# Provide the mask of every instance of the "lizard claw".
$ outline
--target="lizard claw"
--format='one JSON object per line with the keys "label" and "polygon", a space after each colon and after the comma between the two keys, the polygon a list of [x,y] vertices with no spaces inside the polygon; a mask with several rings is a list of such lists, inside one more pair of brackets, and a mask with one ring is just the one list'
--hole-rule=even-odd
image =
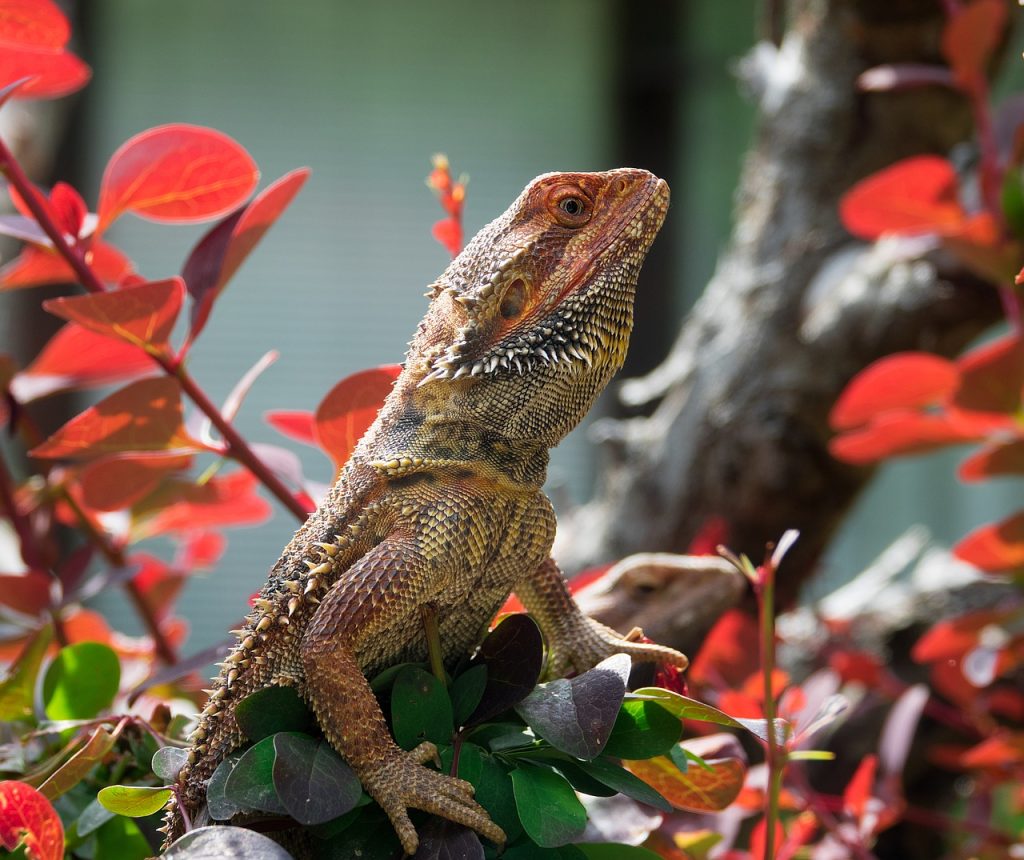
{"label": "lizard claw", "polygon": [[413,750],[388,759],[360,776],[364,788],[377,802],[389,817],[406,854],[415,854],[419,843],[418,836],[408,814],[408,808],[419,809],[473,829],[498,845],[503,845],[506,838],[503,830],[491,820],[486,810],[473,799],[474,789],[470,783],[426,768],[423,763],[437,760],[438,754],[435,744],[425,742]]}
{"label": "lizard claw", "polygon": [[636,662],[666,663],[680,670],[686,669],[689,664],[688,658],[681,652],[644,640],[642,629],[634,628],[625,636],[586,616],[579,616],[580,623],[574,626],[572,639],[565,643],[559,642],[551,643],[551,654],[545,676],[552,678],[564,677],[571,673],[585,671],[613,654],[622,653],[629,655]]}

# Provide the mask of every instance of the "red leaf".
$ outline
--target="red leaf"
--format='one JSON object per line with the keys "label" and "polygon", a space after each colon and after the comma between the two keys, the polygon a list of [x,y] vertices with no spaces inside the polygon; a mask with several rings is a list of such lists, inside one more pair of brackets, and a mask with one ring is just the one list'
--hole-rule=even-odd
{"label": "red leaf", "polygon": [[75,189],[67,183],[57,182],[50,192],[50,203],[57,225],[64,233],[76,238],[80,235],[81,229],[88,210],[84,201]]}
{"label": "red leaf", "polygon": [[1020,733],[1001,732],[984,740],[964,753],[961,757],[962,766],[970,768],[992,768],[997,769],[1018,768],[1024,760],[1024,734]]}
{"label": "red leaf", "polygon": [[[765,852],[767,836],[767,819],[762,817],[755,825],[751,833],[750,842],[750,850],[753,858],[762,858],[767,856]],[[775,820],[774,825],[775,835],[774,846],[781,846],[785,837],[784,829],[780,821]]]}
{"label": "red leaf", "polygon": [[432,236],[445,247],[453,258],[457,256],[462,246],[462,226],[456,218],[450,217],[435,223],[432,228]]}
{"label": "red leaf", "polygon": [[173,605],[185,582],[185,577],[179,572],[174,570],[161,560],[144,553],[139,553],[130,558],[131,563],[141,565],[141,568],[132,579],[150,610],[159,621],[165,620],[171,613]]}
{"label": "red leaf", "polygon": [[960,658],[976,646],[983,630],[993,624],[999,624],[1010,616],[1006,609],[985,609],[971,612],[949,619],[937,622],[916,642],[911,652],[912,659],[919,663],[930,663]]}
{"label": "red leaf", "polygon": [[942,51],[959,83],[968,90],[975,88],[984,77],[990,57],[1002,38],[1006,26],[1007,4],[1002,0],[975,0],[970,3],[956,6],[954,11],[944,30],[942,40]]}
{"label": "red leaf", "polygon": [[846,788],[843,795],[843,806],[855,819],[861,819],[864,815],[867,805],[873,794],[878,761],[876,755],[869,753],[861,762]]}
{"label": "red leaf", "polygon": [[65,319],[73,321],[100,334],[123,339],[143,349],[155,352],[166,352],[168,339],[180,310],[184,292],[184,283],[176,277],[167,280],[151,282],[119,291],[53,299],[44,302],[43,307],[50,312]]}
{"label": "red leaf", "polygon": [[179,384],[169,376],[140,380],[114,393],[69,421],[46,441],[31,451],[30,456],[47,459],[58,458],[87,459],[107,454],[135,451],[158,451],[195,449],[197,444],[186,436],[182,423],[182,409]]}
{"label": "red leaf", "polygon": [[226,547],[226,539],[219,531],[191,531],[184,534],[182,542],[174,559],[175,568],[188,573],[201,569],[212,567],[222,557]]}
{"label": "red leaf", "polygon": [[984,435],[984,430],[947,414],[934,414],[905,410],[893,410],[878,417],[868,426],[838,436],[831,440],[829,449],[834,458],[856,465],[863,465],[893,456],[920,453],[942,446],[974,441]]}
{"label": "red leaf", "polygon": [[197,245],[184,267],[182,274],[194,303],[192,308],[189,341],[194,340],[202,330],[217,297],[251,251],[291,202],[311,173],[307,167],[290,172],[264,189],[252,202],[211,229]]}
{"label": "red leaf", "polygon": [[876,689],[881,686],[883,678],[882,664],[877,657],[866,652],[843,650],[833,653],[829,658],[829,667],[838,674],[844,683],[855,682],[860,683],[871,689]]}
{"label": "red leaf", "polygon": [[22,85],[12,97],[17,98],[58,98],[81,89],[91,78],[91,69],[80,59],[68,51],[39,48],[19,47],[0,43],[0,84],[4,85],[25,78],[31,78]]}
{"label": "red leaf", "polygon": [[1021,395],[1024,384],[1024,343],[1018,335],[1008,335],[985,344],[960,357],[957,362],[961,379],[952,401],[957,409],[970,414],[970,421],[988,423],[994,429],[1014,424],[1016,415],[1021,408]]}
{"label": "red leaf", "polygon": [[264,412],[264,420],[281,434],[288,438],[318,448],[315,426],[315,414],[306,410],[279,410]]}
{"label": "red leaf", "polygon": [[168,474],[188,468],[193,460],[191,452],[167,452],[161,451],[114,455],[93,461],[85,466],[78,475],[78,482],[82,495],[82,499],[89,508],[99,511],[114,511],[132,506],[153,491]]}
{"label": "red leaf", "polygon": [[[74,283],[77,277],[65,260],[52,250],[26,245],[20,254],[0,269],[0,290],[18,289],[56,283]],[[109,284],[118,282],[133,270],[131,261],[115,247],[103,242],[95,242],[85,258],[102,281]]]}
{"label": "red leaf", "polygon": [[874,240],[886,233],[941,233],[954,230],[964,222],[966,215],[957,198],[957,178],[955,170],[948,159],[927,155],[905,159],[860,181],[842,196],[839,213],[848,232],[862,239]]}
{"label": "red leaf", "polygon": [[921,407],[939,402],[954,392],[961,378],[956,365],[947,359],[925,352],[904,352],[890,355],[876,361],[864,368],[847,384],[830,413],[829,420],[833,429],[846,430],[865,424],[876,416],[889,410]]}
{"label": "red leaf", "polygon": [[64,14],[52,0],[1,0],[0,5],[0,43],[4,43],[4,48],[11,44],[29,47],[61,49],[65,45],[70,37],[70,27]]}
{"label": "red leaf", "polygon": [[759,635],[755,621],[750,615],[740,610],[732,609],[721,616],[706,637],[690,668],[690,677],[696,681],[716,686],[727,685],[736,688],[756,670],[759,664]]}
{"label": "red leaf", "polygon": [[315,426],[318,442],[339,468],[346,463],[358,441],[374,421],[401,370],[400,365],[386,365],[351,374],[334,386],[316,409]]}
{"label": "red leaf", "polygon": [[717,555],[717,548],[728,543],[728,522],[723,516],[715,515],[706,518],[690,541],[686,553],[690,555]]}
{"label": "red leaf", "polygon": [[236,142],[217,130],[184,124],[173,124],[150,129],[130,139],[115,152],[107,166],[101,184],[98,211],[99,220],[97,231],[101,231],[124,212],[130,211],[152,220],[188,223],[210,219],[226,214],[241,203],[253,190],[258,180],[258,170],[250,155]]}
{"label": "red leaf", "polygon": [[0,843],[11,852],[24,843],[28,856],[34,860],[62,860],[64,853],[64,833],[60,818],[47,799],[38,791],[25,783],[16,781],[0,781]]}
{"label": "red leaf", "polygon": [[990,444],[971,456],[962,463],[958,471],[958,477],[964,482],[977,481],[995,476],[1013,474],[1024,474],[1024,439],[1018,439],[1011,442]]}
{"label": "red leaf", "polygon": [[216,476],[202,484],[180,480],[170,480],[133,512],[132,539],[136,540],[170,532],[186,532],[223,526],[257,525],[269,519],[272,513],[269,504],[256,494],[258,482],[246,469],[224,476]]}
{"label": "red leaf", "polygon": [[65,389],[103,386],[156,372],[156,366],[148,355],[130,344],[95,333],[74,323],[69,323],[61,328],[50,340],[30,366],[16,375],[12,382],[11,391],[20,402],[27,402]]}
{"label": "red leaf", "polygon": [[54,578],[42,571],[28,571],[23,574],[0,574],[0,604],[30,616],[36,616],[52,604],[51,588]]}
{"label": "red leaf", "polygon": [[956,545],[953,551],[955,556],[986,572],[1007,572],[1014,571],[1024,565],[1024,512],[1019,512],[1000,523],[988,524],[971,532]]}
{"label": "red leaf", "polygon": [[651,786],[675,807],[679,809],[702,812],[720,811],[730,805],[737,796],[743,785],[746,769],[744,762],[737,758],[704,759],[710,770],[693,764],[684,774],[667,756],[660,756],[646,760],[624,761],[623,765],[635,775]]}

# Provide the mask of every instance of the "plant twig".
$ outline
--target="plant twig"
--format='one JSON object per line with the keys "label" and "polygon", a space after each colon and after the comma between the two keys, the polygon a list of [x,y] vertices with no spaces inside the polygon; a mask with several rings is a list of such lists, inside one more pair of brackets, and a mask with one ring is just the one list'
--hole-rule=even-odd
{"label": "plant twig", "polygon": [[764,687],[764,702],[763,707],[768,729],[766,764],[768,769],[768,781],[766,795],[764,860],[773,860],[775,853],[775,830],[779,815],[779,801],[785,764],[785,750],[780,748],[776,734],[776,704],[774,696],[773,681],[775,665],[775,623],[774,612],[775,566],[773,559],[768,559],[757,571],[758,575],[754,582],[754,591],[757,600],[761,638],[761,668]]}
{"label": "plant twig", "polygon": [[[249,445],[231,425],[178,361],[170,357],[153,355],[154,359],[167,374],[176,378],[185,392],[218,430],[228,446],[227,454],[248,468],[257,478],[301,523],[308,515],[307,509],[258,457]],[[94,270],[84,259],[77,246],[72,247],[57,224],[46,201],[42,198],[6,145],[0,140],[0,170],[22,197],[39,225],[51,240],[57,253],[70,265],[84,288],[91,293],[105,293],[106,289]]]}
{"label": "plant twig", "polygon": [[[130,578],[123,583],[125,591],[154,642],[155,651],[161,660],[169,665],[175,665],[178,661],[176,650],[165,634],[155,614],[152,610],[134,579]],[[126,565],[126,560],[122,549],[111,542],[69,491],[61,485],[57,490],[63,500],[75,515],[81,529],[89,540],[112,566],[123,569]]]}

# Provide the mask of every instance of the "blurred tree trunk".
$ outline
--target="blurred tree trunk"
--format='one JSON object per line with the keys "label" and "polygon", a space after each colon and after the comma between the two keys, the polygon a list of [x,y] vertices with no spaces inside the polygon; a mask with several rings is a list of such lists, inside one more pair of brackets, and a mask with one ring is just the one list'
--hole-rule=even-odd
{"label": "blurred tree trunk", "polygon": [[860,93],[855,82],[862,71],[882,63],[942,63],[939,45],[944,18],[941,4],[927,0],[793,0],[782,46],[760,43],[742,63],[742,76],[759,104],[758,130],[746,160],[737,198],[734,230],[714,275],[663,363],[648,375],[623,382],[618,395],[636,417],[604,421],[595,427],[605,453],[602,482],[592,502],[563,518],[556,553],[570,571],[639,551],[685,551],[698,529],[713,516],[726,521],[729,546],[757,558],[787,528],[798,528],[803,536],[783,571],[789,597],[810,570],[872,472],[838,463],[828,455],[827,413],[847,381],[866,364],[890,352],[919,348],[951,356],[1000,315],[995,290],[941,256],[888,260],[882,250],[854,242],[838,222],[838,198],[857,180],[897,160],[920,153],[944,153],[972,136],[971,111],[959,93],[935,86],[881,93]]}

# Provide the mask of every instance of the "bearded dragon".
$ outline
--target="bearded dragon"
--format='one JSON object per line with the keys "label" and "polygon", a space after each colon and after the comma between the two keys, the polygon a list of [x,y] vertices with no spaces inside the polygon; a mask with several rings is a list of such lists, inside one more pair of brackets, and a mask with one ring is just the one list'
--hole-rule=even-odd
{"label": "bearded dragon", "polygon": [[[616,633],[581,614],[550,554],[557,521],[542,488],[551,449],[580,421],[623,362],[631,329],[635,287],[642,262],[665,217],[670,194],[666,182],[643,170],[621,169],[599,173],[551,173],[533,180],[506,212],[481,230],[428,290],[432,302],[410,345],[402,373],[325,500],[294,537],[272,569],[191,735],[188,762],[180,772],[177,797],[193,821],[204,802],[206,783],[219,763],[246,741],[233,716],[237,701],[268,685],[292,685],[308,703],[325,735],[390,818],[405,851],[414,854],[419,841],[407,809],[417,808],[472,828],[497,844],[505,835],[473,797],[472,785],[425,766],[438,754],[431,742],[405,752],[394,741],[366,678],[401,661],[422,661],[428,656],[423,611],[436,617],[444,659],[450,664],[471,650],[512,590],[545,632],[550,678],[586,669],[615,652],[685,668],[688,659],[678,652]],[[182,811],[172,803],[167,826],[168,842],[184,831]]]}

